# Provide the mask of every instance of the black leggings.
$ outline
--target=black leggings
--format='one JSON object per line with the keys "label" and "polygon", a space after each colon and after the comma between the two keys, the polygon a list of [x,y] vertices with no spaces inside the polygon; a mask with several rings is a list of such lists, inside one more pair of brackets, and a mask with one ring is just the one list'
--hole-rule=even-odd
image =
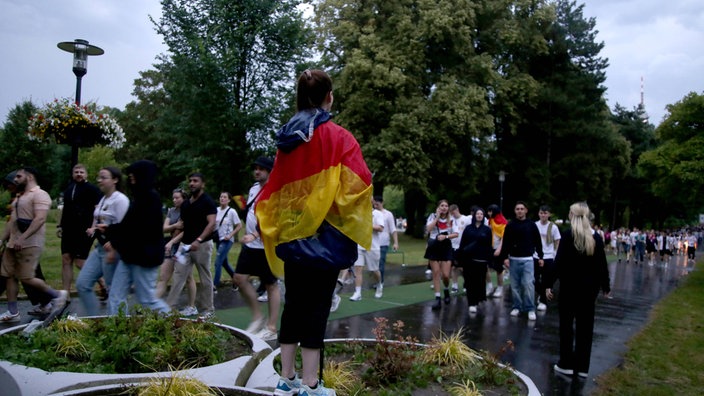
{"label": "black leggings", "polygon": [[281,320],[279,340],[280,344],[295,344],[300,343],[300,347],[315,349],[323,349],[325,334],[331,305],[333,293],[337,283],[338,269],[323,270],[286,262],[284,266],[285,302]]}

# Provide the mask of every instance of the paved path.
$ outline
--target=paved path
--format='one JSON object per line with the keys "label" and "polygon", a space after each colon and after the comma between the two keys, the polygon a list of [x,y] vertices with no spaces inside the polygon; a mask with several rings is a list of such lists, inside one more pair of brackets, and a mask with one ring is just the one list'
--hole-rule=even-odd
{"label": "paved path", "polygon": [[[401,320],[406,324],[407,334],[417,337],[420,342],[427,342],[441,331],[451,333],[464,328],[466,343],[473,348],[496,352],[510,339],[515,345],[515,350],[504,354],[500,359],[530,376],[544,395],[573,395],[590,394],[595,388],[594,378],[621,363],[626,348],[625,344],[645,323],[654,304],[678,285],[681,279],[693,269],[682,256],[673,259],[668,266],[611,262],[609,266],[612,282],[612,299],[599,298],[597,310],[590,376],[587,380],[569,380],[553,373],[552,368],[558,357],[558,319],[556,303],[550,303],[547,312],[539,313],[536,322],[529,322],[526,317],[510,317],[510,295],[507,290],[503,299],[491,299],[481,305],[477,314],[468,315],[465,296],[454,296],[450,304],[437,311],[431,309],[433,294],[430,288],[422,292],[428,295],[427,301],[376,312],[362,314],[329,321],[327,337],[373,337],[374,317],[385,317],[392,321]],[[387,268],[386,286],[423,282],[430,284],[425,277],[424,267],[404,267],[390,264]],[[228,287],[219,289],[215,297],[216,310],[244,306],[238,293]],[[23,314],[22,324],[34,318],[25,314],[31,307],[27,301],[20,301],[20,310]],[[79,315],[83,312],[78,300],[75,296],[70,311]],[[345,286],[342,304],[355,304],[347,299],[353,288]],[[0,324],[0,329],[11,326],[8,324]],[[6,309],[2,301],[0,310]]]}

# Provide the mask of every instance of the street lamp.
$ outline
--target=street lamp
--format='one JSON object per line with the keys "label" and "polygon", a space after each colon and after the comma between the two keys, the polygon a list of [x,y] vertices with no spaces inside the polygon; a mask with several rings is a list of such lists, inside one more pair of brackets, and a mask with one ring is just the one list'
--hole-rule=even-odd
{"label": "street lamp", "polygon": [[500,203],[499,208],[502,213],[503,213],[503,186],[506,179],[506,174],[508,174],[504,171],[502,169],[499,173],[499,175],[498,179],[500,183]]}
{"label": "street lamp", "polygon": [[[72,42],[61,42],[57,44],[57,47],[62,50],[73,53],[73,71],[76,77],[76,88],[75,101],[77,105],[81,105],[81,82],[82,78],[87,72],[87,64],[88,56],[96,56],[104,54],[104,50],[96,46],[92,45],[91,46],[87,40],[77,39]],[[71,140],[72,151],[71,160],[72,161],[71,168],[78,162],[78,143],[75,138]]]}

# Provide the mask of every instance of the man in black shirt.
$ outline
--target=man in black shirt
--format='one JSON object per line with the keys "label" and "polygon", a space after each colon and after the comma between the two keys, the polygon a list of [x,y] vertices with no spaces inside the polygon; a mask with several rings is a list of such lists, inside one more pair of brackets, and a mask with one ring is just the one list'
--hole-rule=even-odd
{"label": "man in black shirt", "polygon": [[202,300],[197,302],[199,311],[204,312],[203,316],[207,318],[213,314],[214,310],[212,277],[210,267],[213,244],[210,237],[216,226],[215,220],[217,211],[217,206],[208,194],[204,192],[205,184],[202,173],[194,173],[189,176],[189,186],[191,193],[190,199],[184,201],[181,207],[181,219],[184,225],[183,232],[176,237],[182,244],[181,249],[189,249],[185,254],[185,262],[175,264],[172,286],[166,301],[172,308],[176,308],[179,297],[187,279],[188,275],[192,273],[194,264],[198,270],[201,286],[203,290],[201,294]]}
{"label": "man in black shirt", "polygon": [[537,252],[539,265],[543,266],[543,257],[542,242],[539,231],[534,222],[527,219],[528,208],[524,202],[518,200],[514,209],[516,218],[508,223],[505,229],[500,255],[504,260],[504,265],[509,268],[513,307],[510,316],[518,316],[520,312],[528,312],[528,320],[536,320],[535,307],[535,294],[533,254]]}
{"label": "man in black shirt", "polygon": [[99,189],[87,181],[88,173],[84,164],[78,164],[73,167],[72,174],[72,180],[63,194],[64,202],[60,223],[57,227],[57,235],[61,240],[62,264],[62,287],[69,292],[73,278],[73,264],[81,269],[88,255],[93,239],[86,232],[92,225],[95,206],[99,203],[102,195]]}

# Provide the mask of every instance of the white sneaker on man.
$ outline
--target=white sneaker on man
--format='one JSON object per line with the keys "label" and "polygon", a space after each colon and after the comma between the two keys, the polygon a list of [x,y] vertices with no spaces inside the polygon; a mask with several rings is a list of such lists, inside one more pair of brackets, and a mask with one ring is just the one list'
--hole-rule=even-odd
{"label": "white sneaker on man", "polygon": [[500,285],[499,286],[498,285],[494,291],[493,296],[494,297],[498,298],[503,296],[503,287],[504,286]]}
{"label": "white sneaker on man", "polygon": [[472,313],[477,313],[477,306],[469,306],[469,313],[474,314]]}
{"label": "white sneaker on man", "polygon": [[528,314],[528,319],[532,321],[536,320],[536,315],[535,311],[529,311]]}
{"label": "white sneaker on man", "polygon": [[381,283],[379,283],[376,288],[375,296],[373,297],[377,298],[377,299],[382,297],[383,295],[383,284]]}
{"label": "white sneaker on man", "polygon": [[510,316],[514,316],[515,317],[519,315],[520,311],[517,309],[512,309],[510,313]]}
{"label": "white sneaker on man", "polygon": [[362,299],[361,292],[357,291],[355,291],[353,295],[348,299],[351,301],[359,301]]}
{"label": "white sneaker on man", "polygon": [[491,295],[493,290],[494,290],[492,282],[487,282],[486,285],[486,295],[489,296]]}
{"label": "white sneaker on man", "polygon": [[339,307],[340,301],[341,303],[341,298],[338,294],[334,294],[332,300],[330,311],[331,312],[335,312]]}
{"label": "white sneaker on man", "polygon": [[265,291],[262,295],[257,298],[257,301],[262,302],[268,302],[268,292]]}
{"label": "white sneaker on man", "polygon": [[537,306],[537,310],[540,311],[546,311],[547,307],[545,303],[540,302]]}

